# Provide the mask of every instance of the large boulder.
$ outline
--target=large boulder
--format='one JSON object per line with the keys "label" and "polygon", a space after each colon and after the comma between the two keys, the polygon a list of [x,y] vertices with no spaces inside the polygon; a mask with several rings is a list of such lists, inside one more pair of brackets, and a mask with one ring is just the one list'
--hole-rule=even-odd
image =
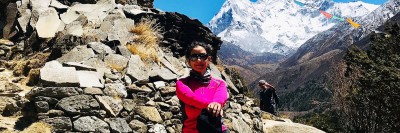
{"label": "large boulder", "polygon": [[40,79],[41,83],[45,86],[65,87],[79,87],[79,80],[78,75],[75,68],[73,67],[62,67],[62,65],[56,61],[52,61],[47,63],[46,63],[44,67],[40,69]]}
{"label": "large boulder", "polygon": [[264,125],[263,126],[263,132],[266,133],[283,133],[281,132],[290,133],[326,133],[314,127],[309,126],[297,123],[283,122],[279,121],[267,120],[263,120]]}

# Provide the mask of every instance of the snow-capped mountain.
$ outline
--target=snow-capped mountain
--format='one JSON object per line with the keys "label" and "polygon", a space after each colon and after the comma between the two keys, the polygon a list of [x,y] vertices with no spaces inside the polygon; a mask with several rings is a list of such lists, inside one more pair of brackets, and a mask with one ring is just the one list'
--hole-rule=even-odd
{"label": "snow-capped mountain", "polygon": [[317,34],[330,28],[340,21],[335,19],[327,19],[320,13],[319,9],[323,10],[334,15],[344,18],[350,17],[351,18],[363,16],[376,9],[379,5],[368,4],[360,1],[348,3],[336,3],[331,0],[297,0],[307,5],[305,6],[301,6],[297,4],[292,0],[259,0],[255,2],[251,2],[250,0],[226,0],[221,9],[207,25],[217,36],[221,37],[224,42],[228,42],[237,45],[243,49],[253,53],[261,53],[265,52],[276,53],[284,55],[290,55],[306,41]]}

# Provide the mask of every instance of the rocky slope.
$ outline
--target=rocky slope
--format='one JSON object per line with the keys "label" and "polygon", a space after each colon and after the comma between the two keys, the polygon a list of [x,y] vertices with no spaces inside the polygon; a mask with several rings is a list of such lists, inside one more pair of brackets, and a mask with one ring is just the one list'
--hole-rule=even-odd
{"label": "rocky slope", "polygon": [[[193,40],[204,41],[210,44],[215,51],[211,54],[216,56],[221,44],[220,40],[198,21],[190,19],[186,16],[178,13],[161,12],[153,8],[152,0],[131,0],[125,1],[103,0],[88,0],[82,1],[66,0],[62,1],[50,0],[2,1],[8,10],[1,10],[1,19],[3,39],[0,40],[0,95],[1,129],[22,130],[33,122],[44,122],[50,124],[55,132],[133,132],[172,133],[181,132],[182,125],[179,101],[175,95],[175,83],[177,78],[187,75],[189,69],[184,62],[183,53],[184,48]],[[247,97],[239,92],[244,87],[232,82],[230,76],[215,65],[211,65],[212,75],[225,80],[231,96],[226,104],[224,122],[232,132],[248,133],[257,132],[268,132],[276,126],[265,126],[267,116],[271,121],[280,119],[263,112],[257,107],[253,99]],[[163,33],[152,34],[161,39],[156,48],[157,61],[144,58],[139,54],[132,54],[129,46],[141,35],[132,31],[132,27],[139,25],[142,18],[154,19]],[[289,119],[287,122],[279,122],[279,126],[288,125],[314,132],[323,132],[317,129],[297,124],[291,124]],[[17,122],[9,122],[8,117],[18,118]],[[218,62],[216,57],[213,62]],[[16,125],[7,125],[11,123]]]}

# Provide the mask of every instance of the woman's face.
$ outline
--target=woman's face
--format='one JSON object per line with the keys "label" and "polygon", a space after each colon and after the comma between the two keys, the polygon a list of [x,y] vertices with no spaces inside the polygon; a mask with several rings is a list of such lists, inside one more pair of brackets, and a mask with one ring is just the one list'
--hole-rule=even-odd
{"label": "woman's face", "polygon": [[189,57],[189,64],[193,70],[201,74],[204,74],[206,71],[208,65],[211,58],[206,51],[204,47],[200,46],[197,46],[192,49],[192,50]]}

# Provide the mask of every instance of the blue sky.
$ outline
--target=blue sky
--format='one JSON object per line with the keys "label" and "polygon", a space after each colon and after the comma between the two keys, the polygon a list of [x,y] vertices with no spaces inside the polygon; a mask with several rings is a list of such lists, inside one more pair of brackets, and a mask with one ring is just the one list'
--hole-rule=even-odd
{"label": "blue sky", "polygon": [[[182,14],[184,14],[192,18],[195,18],[200,20],[203,24],[207,24],[212,18],[218,12],[225,0],[155,0],[154,3],[155,8],[160,9],[164,11],[171,12],[178,12]],[[388,0],[361,0],[364,2],[375,4],[382,4]],[[333,0],[336,2],[348,2],[353,1],[355,0]],[[252,0],[250,1],[254,1],[256,0]]]}

